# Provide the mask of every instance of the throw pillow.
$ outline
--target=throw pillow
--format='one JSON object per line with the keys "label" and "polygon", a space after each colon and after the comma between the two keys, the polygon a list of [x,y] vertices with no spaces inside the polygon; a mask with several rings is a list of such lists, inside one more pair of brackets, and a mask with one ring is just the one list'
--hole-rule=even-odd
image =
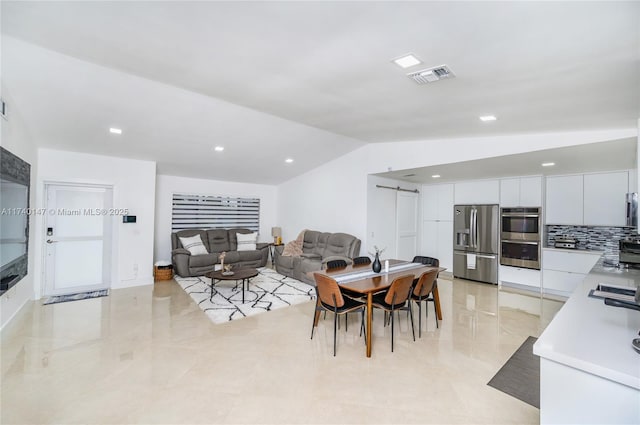
{"label": "throw pillow", "polygon": [[204,255],[208,254],[208,252],[202,241],[201,236],[198,234],[191,237],[179,237],[180,240],[183,247],[188,250],[193,255]]}
{"label": "throw pillow", "polygon": [[257,235],[258,237],[257,231],[253,233],[246,234],[236,233],[237,241],[237,251],[248,251],[257,249]]}

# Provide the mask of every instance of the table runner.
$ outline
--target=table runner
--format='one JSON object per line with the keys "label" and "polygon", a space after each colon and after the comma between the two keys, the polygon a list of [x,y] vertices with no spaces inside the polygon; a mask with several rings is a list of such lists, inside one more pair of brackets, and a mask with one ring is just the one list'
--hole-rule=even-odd
{"label": "table runner", "polygon": [[343,283],[351,281],[363,279],[376,276],[384,275],[391,273],[395,273],[400,271],[423,267],[426,265],[419,263],[406,262],[404,263],[396,264],[389,266],[389,271],[387,274],[383,271],[379,273],[376,273],[371,270],[346,273],[338,275],[332,275],[331,277],[335,279],[339,283]]}

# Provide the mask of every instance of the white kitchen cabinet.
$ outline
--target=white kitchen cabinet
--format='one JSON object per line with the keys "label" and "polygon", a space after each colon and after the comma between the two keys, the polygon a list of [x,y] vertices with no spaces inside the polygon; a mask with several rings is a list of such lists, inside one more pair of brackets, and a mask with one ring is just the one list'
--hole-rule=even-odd
{"label": "white kitchen cabinet", "polygon": [[423,222],[422,231],[421,248],[418,255],[429,256],[439,259],[441,267],[445,267],[451,272],[453,264],[453,221],[436,221],[428,220]]}
{"label": "white kitchen cabinet", "polygon": [[532,177],[524,177],[520,178],[520,206],[527,207],[538,207],[542,206],[542,176],[534,176]]}
{"label": "white kitchen cabinet", "polygon": [[500,179],[500,207],[516,207],[520,206],[520,178],[511,178],[509,179]]}
{"label": "white kitchen cabinet", "polygon": [[631,169],[633,170],[628,170],[629,182],[628,181],[629,187],[629,192],[638,192],[638,183],[637,185],[638,179],[638,171],[635,169]]}
{"label": "white kitchen cabinet", "polygon": [[567,297],[583,282],[587,275],[578,273],[543,269],[543,292],[547,294],[561,295]]}
{"label": "white kitchen cabinet", "polygon": [[438,236],[438,258],[440,262],[440,266],[448,269],[451,273],[453,269],[453,221],[440,221],[437,228]]}
{"label": "white kitchen cabinet", "polygon": [[441,184],[437,185],[422,185],[423,220],[431,220],[436,221],[440,220],[453,221],[454,188],[454,184]]}
{"label": "white kitchen cabinet", "polygon": [[539,290],[541,283],[541,274],[539,270],[536,270],[510,266],[500,265],[499,270],[499,282],[504,285],[514,284],[527,286],[533,289]]}
{"label": "white kitchen cabinet", "polygon": [[583,207],[584,199],[583,192],[584,188],[583,181],[583,175],[570,175],[568,176],[549,176],[546,180],[546,224],[582,225],[584,221],[583,216]]}
{"label": "white kitchen cabinet", "polygon": [[454,184],[443,184],[437,185],[438,201],[437,216],[437,220],[446,221],[453,221],[454,192]]}
{"label": "white kitchen cabinet", "polygon": [[470,181],[455,183],[454,200],[455,204],[498,204],[500,199],[500,189],[499,180],[480,180],[478,181]]}
{"label": "white kitchen cabinet", "polygon": [[584,279],[596,263],[602,254],[601,252],[587,251],[568,251],[545,248],[542,253],[542,284],[544,293],[560,295],[568,297],[573,291]]}
{"label": "white kitchen cabinet", "polygon": [[542,177],[535,176],[533,177],[526,177],[503,179],[500,180],[500,203],[501,207],[540,207],[542,204]]}
{"label": "white kitchen cabinet", "polygon": [[438,258],[439,251],[438,234],[438,221],[424,221],[423,224],[422,229],[421,248],[418,255],[424,256],[428,256]]}
{"label": "white kitchen cabinet", "polygon": [[433,257],[439,259],[441,267],[445,267],[451,271],[453,263],[453,220],[454,184],[439,184],[437,185],[423,185],[422,190],[423,214],[421,248],[418,254],[420,255]]}
{"label": "white kitchen cabinet", "polygon": [[620,172],[589,174],[584,175],[584,225],[607,226],[624,226],[626,222],[625,195],[629,190],[629,175],[627,171]]}

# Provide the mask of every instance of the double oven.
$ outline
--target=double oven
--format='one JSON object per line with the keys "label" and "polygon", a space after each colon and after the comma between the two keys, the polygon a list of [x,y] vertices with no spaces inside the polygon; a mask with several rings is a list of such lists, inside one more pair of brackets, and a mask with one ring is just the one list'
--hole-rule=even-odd
{"label": "double oven", "polygon": [[500,264],[505,265],[540,270],[541,245],[541,217],[540,208],[501,208],[501,253]]}

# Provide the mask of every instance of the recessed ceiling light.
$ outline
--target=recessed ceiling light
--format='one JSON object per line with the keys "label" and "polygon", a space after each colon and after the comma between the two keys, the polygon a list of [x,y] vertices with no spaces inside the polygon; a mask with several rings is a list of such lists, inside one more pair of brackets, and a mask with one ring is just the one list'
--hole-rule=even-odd
{"label": "recessed ceiling light", "polygon": [[220,146],[217,146],[213,149],[217,152],[220,152],[224,151],[224,147]]}
{"label": "recessed ceiling light", "polygon": [[494,116],[492,115],[488,115],[486,116],[480,116],[479,119],[484,122],[493,121],[497,120],[498,119]]}
{"label": "recessed ceiling light", "polygon": [[294,160],[292,158],[288,158],[284,160],[286,161],[284,162],[288,163],[292,163]]}
{"label": "recessed ceiling light", "polygon": [[435,174],[430,177],[435,178],[439,178],[442,176],[438,174]]}
{"label": "recessed ceiling light", "polygon": [[114,128],[113,127],[109,128],[110,133],[115,134],[122,134],[122,130],[118,128]]}
{"label": "recessed ceiling light", "polygon": [[540,164],[544,167],[548,167],[553,166],[556,164],[553,162],[547,162]]}
{"label": "recessed ceiling light", "polygon": [[419,59],[412,54],[407,54],[405,55],[393,60],[394,63],[402,68],[408,68],[419,64],[422,63]]}

